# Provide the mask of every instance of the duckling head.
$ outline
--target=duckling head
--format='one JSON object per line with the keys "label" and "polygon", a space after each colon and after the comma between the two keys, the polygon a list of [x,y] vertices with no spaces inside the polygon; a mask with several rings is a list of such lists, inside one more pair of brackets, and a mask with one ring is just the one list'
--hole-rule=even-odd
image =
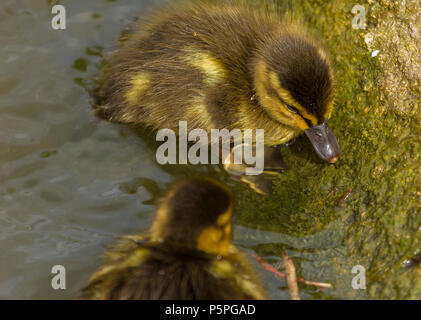
{"label": "duckling head", "polygon": [[198,177],[186,180],[174,185],[162,199],[158,207],[156,218],[151,229],[152,235],[151,240],[167,243],[174,243],[214,255],[223,255],[227,253],[232,241],[232,209],[233,205],[232,196],[229,190],[217,181],[213,179],[205,177]]}
{"label": "duckling head", "polygon": [[331,163],[338,161],[340,151],[338,142],[326,122],[332,113],[333,105],[334,76],[333,69],[325,52],[310,38],[304,34],[288,32],[276,38],[267,40],[257,54],[252,65],[255,88],[260,105],[272,119],[298,133],[305,132],[319,157]]}

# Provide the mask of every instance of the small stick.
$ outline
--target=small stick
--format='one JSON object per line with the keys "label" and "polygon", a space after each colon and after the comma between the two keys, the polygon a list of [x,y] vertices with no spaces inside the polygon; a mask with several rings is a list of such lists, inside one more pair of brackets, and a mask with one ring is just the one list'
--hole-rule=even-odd
{"label": "small stick", "polygon": [[342,206],[343,202],[349,197],[353,190],[351,187],[339,200],[337,204],[338,206]]}
{"label": "small stick", "polygon": [[284,267],[286,271],[286,279],[287,281],[290,294],[292,300],[300,300],[296,274],[296,270],[293,262],[291,259],[287,254],[283,254],[283,259]]}
{"label": "small stick", "polygon": [[256,254],[253,254],[254,258],[267,270],[283,278],[286,278],[286,275],[278,270],[268,263],[264,261]]}
{"label": "small stick", "polygon": [[[267,270],[273,273],[278,276],[283,277],[281,278],[286,278],[286,274],[283,273],[278,270],[268,263],[263,260],[258,255],[254,254],[254,258]],[[300,277],[297,277],[297,281],[303,283],[307,285],[313,286],[321,288],[330,288],[333,286],[329,283],[327,283],[310,281]]]}
{"label": "small stick", "polygon": [[316,282],[306,280],[302,278],[297,277],[297,281],[309,285],[322,288],[330,288],[333,286],[330,283]]}

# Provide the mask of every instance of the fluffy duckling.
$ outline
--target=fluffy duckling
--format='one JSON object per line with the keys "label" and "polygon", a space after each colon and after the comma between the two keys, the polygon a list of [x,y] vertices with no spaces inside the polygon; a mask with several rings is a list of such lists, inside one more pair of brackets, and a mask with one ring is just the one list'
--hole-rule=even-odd
{"label": "fluffy duckling", "polygon": [[168,128],[177,132],[179,120],[187,121],[189,131],[196,128],[208,130],[215,129],[265,129],[265,146],[275,146],[285,143],[305,132],[318,155],[332,164],[339,159],[339,144],[326,122],[333,112],[334,84],[334,71],[327,54],[303,26],[289,22],[273,10],[252,8],[240,2],[236,4],[210,4],[196,3],[159,11],[145,24],[131,38],[110,60],[99,93],[98,114],[111,121],[148,125],[157,129]]}
{"label": "fluffy duckling", "polygon": [[119,244],[109,255],[108,262],[92,275],[87,285],[82,291],[81,299],[230,299],[264,299],[268,297],[258,282],[255,273],[242,254],[231,244],[232,234],[232,196],[228,189],[213,179],[202,177],[188,179],[174,185],[161,200],[148,237],[140,235],[126,237],[126,241]]}

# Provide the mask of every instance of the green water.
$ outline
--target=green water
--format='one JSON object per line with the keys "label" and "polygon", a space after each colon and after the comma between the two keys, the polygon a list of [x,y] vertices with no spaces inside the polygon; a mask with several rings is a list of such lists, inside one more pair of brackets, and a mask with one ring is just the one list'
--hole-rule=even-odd
{"label": "green water", "polygon": [[[290,147],[282,147],[291,168],[290,172],[276,181],[277,188],[272,196],[264,199],[250,191],[243,185],[228,179],[220,168],[208,166],[159,166],[155,160],[155,153],[146,135],[129,128],[99,120],[91,112],[90,97],[86,89],[100,70],[102,53],[116,49],[119,35],[134,17],[145,12],[154,1],[119,0],[59,1],[67,8],[67,30],[51,29],[51,3],[43,0],[3,0],[0,6],[0,191],[0,299],[73,299],[90,275],[101,262],[100,256],[117,236],[145,230],[149,224],[154,201],[169,183],[189,175],[208,174],[222,180],[235,191],[238,218],[235,233],[235,243],[249,253],[255,252],[273,264],[281,261],[282,252],[286,251],[296,264],[298,275],[309,280],[333,283],[333,288],[324,290],[300,284],[301,297],[307,299],[365,298],[366,292],[351,289],[352,266],[361,262],[350,250],[348,227],[354,222],[347,209],[335,204],[352,184],[352,173],[341,180],[330,178],[340,164],[331,167],[318,161],[307,141],[301,138]],[[264,281],[276,298],[288,298],[287,283],[271,274],[264,272]],[[51,286],[51,267],[62,264],[66,269],[66,290],[53,290]],[[346,140],[343,131],[333,126],[340,140]],[[313,196],[321,194],[327,196],[321,201]],[[320,178],[320,172],[327,172],[327,178]],[[334,125],[341,121],[333,119]]]}

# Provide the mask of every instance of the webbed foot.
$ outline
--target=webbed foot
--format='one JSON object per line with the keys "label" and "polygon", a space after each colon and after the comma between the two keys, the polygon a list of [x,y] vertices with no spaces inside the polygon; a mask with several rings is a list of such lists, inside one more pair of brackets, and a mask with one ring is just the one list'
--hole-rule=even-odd
{"label": "webbed foot", "polygon": [[[272,193],[272,177],[286,171],[287,167],[283,159],[279,148],[273,147],[264,147],[264,168],[262,173],[258,175],[246,175],[246,169],[253,166],[244,163],[240,164],[228,163],[224,164],[224,168],[231,177],[236,180],[245,183],[250,188],[260,195],[268,195]],[[230,155],[232,160],[234,158]]]}

